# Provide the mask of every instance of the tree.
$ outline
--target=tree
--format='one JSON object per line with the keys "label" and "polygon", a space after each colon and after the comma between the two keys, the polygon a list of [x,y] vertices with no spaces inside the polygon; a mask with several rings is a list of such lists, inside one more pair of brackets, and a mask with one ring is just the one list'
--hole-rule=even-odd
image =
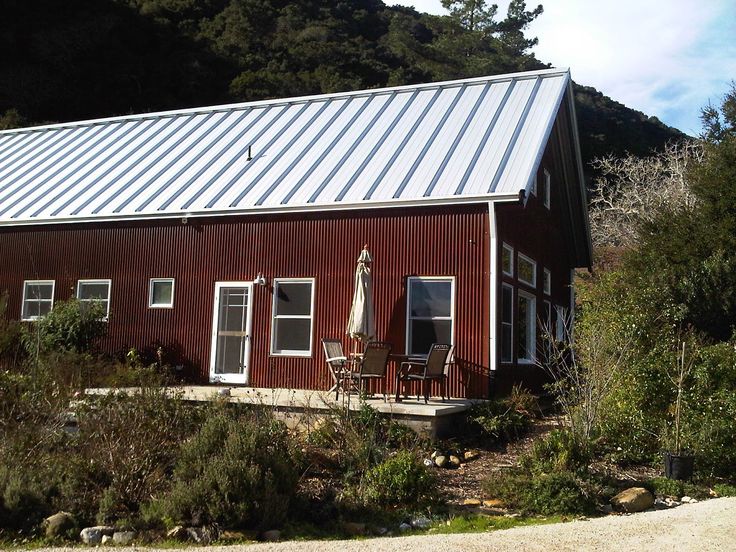
{"label": "tree", "polygon": [[494,18],[498,9],[497,3],[486,6],[485,0],[442,0],[442,6],[450,12],[450,16],[456,20],[463,28],[471,32],[476,31],[490,33],[495,30],[495,25]]}

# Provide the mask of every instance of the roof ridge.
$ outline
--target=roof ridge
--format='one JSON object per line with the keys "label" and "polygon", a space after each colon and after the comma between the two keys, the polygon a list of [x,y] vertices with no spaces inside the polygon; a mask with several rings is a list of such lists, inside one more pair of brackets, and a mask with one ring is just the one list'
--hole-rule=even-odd
{"label": "roof ridge", "polygon": [[349,91],[271,99],[178,109],[100,118],[2,130],[0,130],[0,136],[7,135],[98,125],[117,122],[133,121],[187,115],[206,114],[247,109],[255,107],[284,105],[332,99],[338,99],[366,95],[374,95],[418,90],[457,86],[469,84],[489,82],[502,82],[506,80],[517,80],[559,75],[569,73],[569,68],[548,68],[539,70],[510,73],[444,81]]}

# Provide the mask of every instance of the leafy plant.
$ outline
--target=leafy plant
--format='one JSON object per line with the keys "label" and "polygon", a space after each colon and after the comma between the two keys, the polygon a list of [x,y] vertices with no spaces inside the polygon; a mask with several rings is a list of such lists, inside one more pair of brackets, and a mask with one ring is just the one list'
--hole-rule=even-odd
{"label": "leafy plant", "polygon": [[421,462],[417,455],[409,451],[400,451],[383,462],[367,470],[363,476],[360,486],[364,500],[369,504],[388,505],[415,504],[432,497],[435,489],[434,477]]}

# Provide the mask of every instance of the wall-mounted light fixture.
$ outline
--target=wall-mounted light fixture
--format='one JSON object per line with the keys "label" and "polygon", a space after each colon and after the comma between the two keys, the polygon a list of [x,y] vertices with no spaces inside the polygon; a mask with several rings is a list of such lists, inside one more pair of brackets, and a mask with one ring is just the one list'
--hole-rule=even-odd
{"label": "wall-mounted light fixture", "polygon": [[256,277],[253,281],[253,284],[262,286],[266,286],[267,282],[266,278],[263,276],[262,272],[259,271]]}

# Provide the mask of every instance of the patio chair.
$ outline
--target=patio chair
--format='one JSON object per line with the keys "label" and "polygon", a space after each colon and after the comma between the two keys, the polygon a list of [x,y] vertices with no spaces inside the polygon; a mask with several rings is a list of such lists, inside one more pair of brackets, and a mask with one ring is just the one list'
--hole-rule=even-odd
{"label": "patio chair", "polygon": [[343,391],[345,388],[345,380],[349,380],[351,384],[357,380],[356,388],[360,391],[364,391],[364,384],[365,380],[376,379],[382,379],[382,393],[385,402],[387,398],[386,387],[386,371],[389,358],[392,348],[392,344],[387,342],[371,341],[366,346],[363,355],[358,361],[358,369],[348,370],[343,376]]}
{"label": "patio chair", "polygon": [[431,347],[426,359],[421,361],[417,360],[411,360],[402,362],[396,376],[396,402],[400,401],[400,382],[422,381],[424,398],[425,405],[428,402],[431,382],[434,380],[440,380],[441,396],[442,401],[445,401],[448,361],[450,358],[453,347],[448,344],[440,344],[434,343]]}
{"label": "patio chair", "polygon": [[339,339],[323,338],[322,342],[326,360],[333,383],[332,387],[327,392],[336,391],[336,401],[345,374],[349,372],[349,366],[354,363],[346,357],[343,351],[342,343]]}

